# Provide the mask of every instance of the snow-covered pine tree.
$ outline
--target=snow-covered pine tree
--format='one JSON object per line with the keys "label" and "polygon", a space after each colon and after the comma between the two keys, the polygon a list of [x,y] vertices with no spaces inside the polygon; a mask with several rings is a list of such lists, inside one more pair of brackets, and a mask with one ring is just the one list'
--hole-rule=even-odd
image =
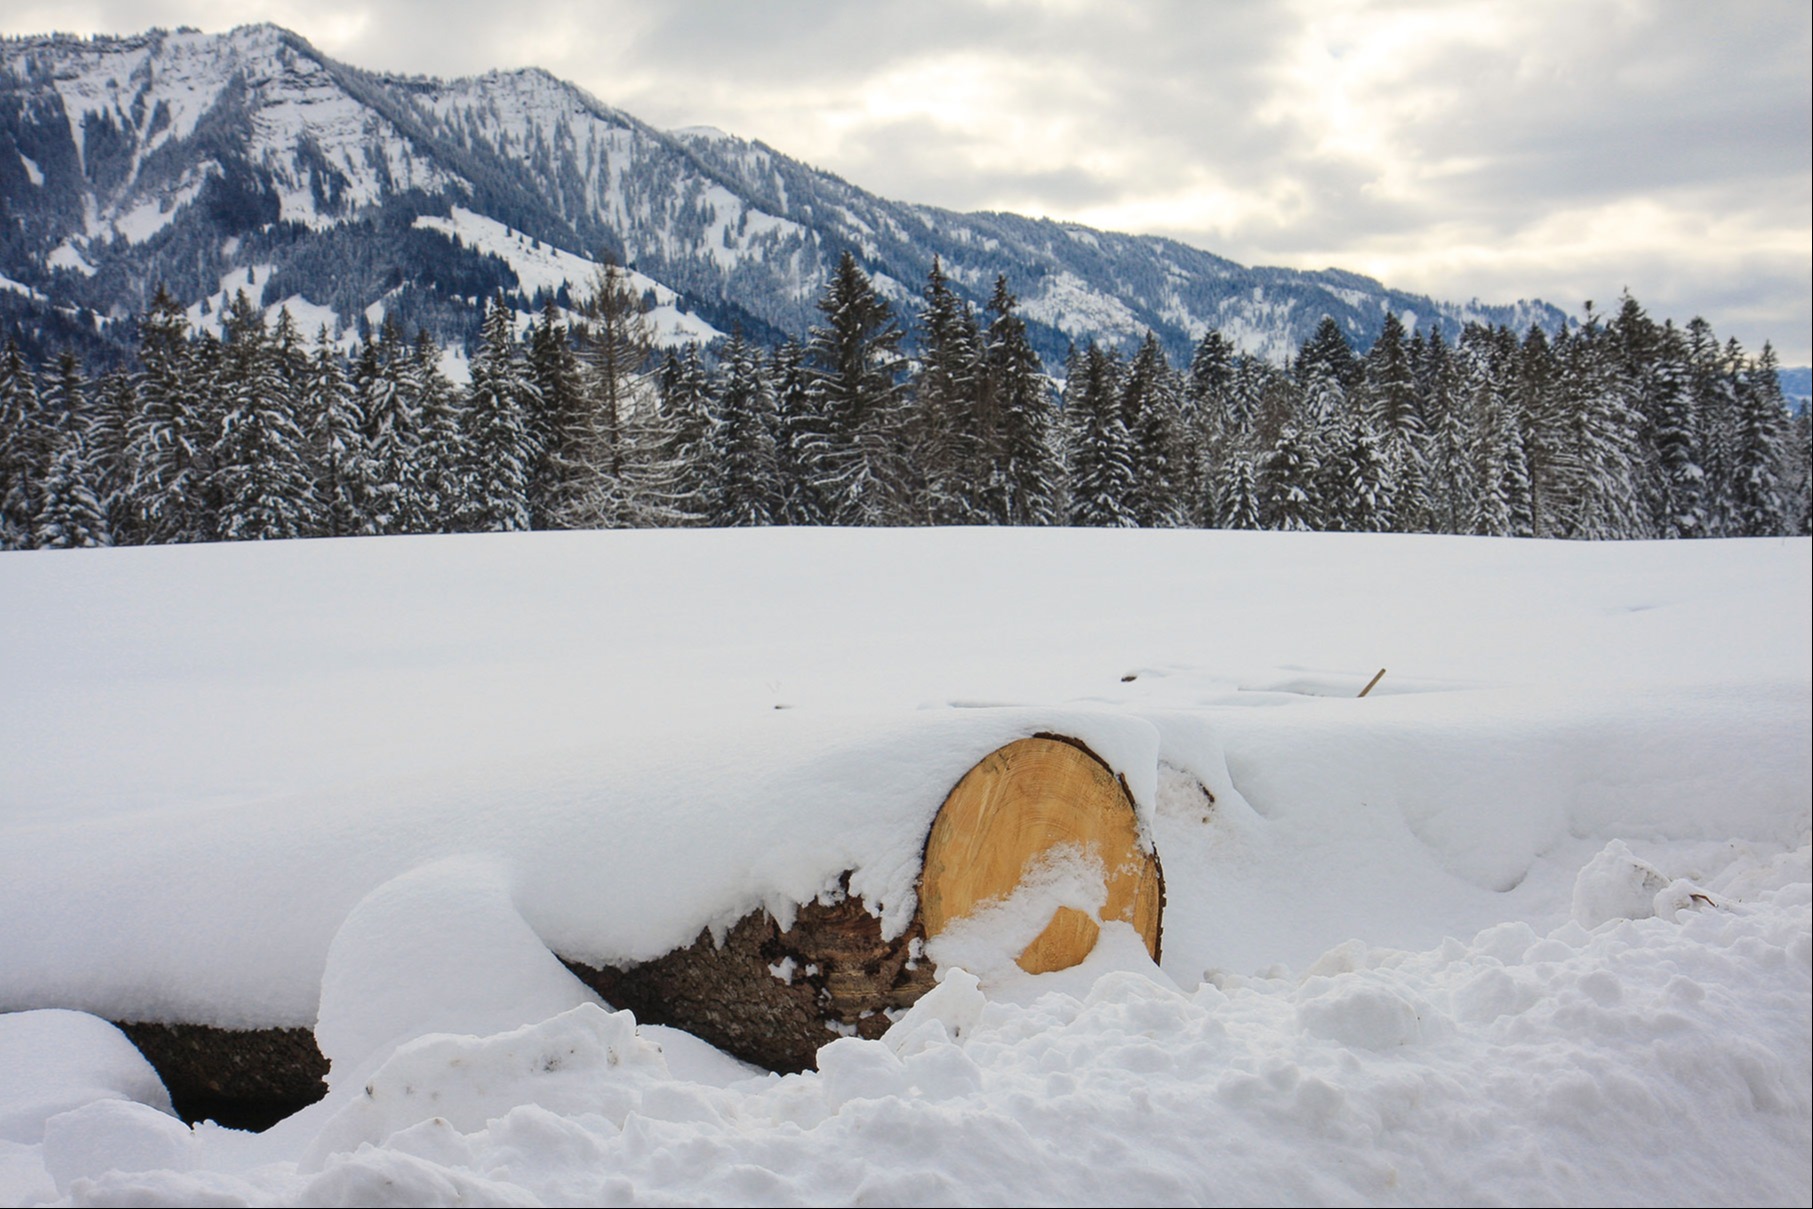
{"label": "snow-covered pine tree", "polygon": [[207,387],[189,339],[189,328],[183,308],[160,286],[140,324],[136,405],[126,429],[127,494],[133,530],[143,542],[160,543],[201,540],[207,535],[208,522],[205,483],[208,456],[214,436],[200,401]]}
{"label": "snow-covered pine tree", "polygon": [[465,513],[469,494],[464,457],[460,392],[440,369],[441,348],[425,329],[419,330],[402,371],[402,387],[418,420],[420,443],[415,477],[420,489],[420,532],[452,532],[458,527],[459,517]]}
{"label": "snow-covered pine tree", "polygon": [[1323,315],[1314,333],[1301,346],[1293,368],[1294,377],[1307,388],[1313,378],[1336,385],[1343,394],[1353,391],[1360,381],[1360,364],[1339,324],[1331,316]]}
{"label": "snow-covered pine tree", "polygon": [[1591,539],[1619,539],[1640,533],[1640,508],[1635,470],[1638,461],[1636,434],[1639,420],[1627,405],[1627,394],[1617,373],[1616,346],[1589,308],[1586,322],[1567,344],[1568,355],[1562,364],[1562,405],[1571,423],[1568,469],[1570,520],[1566,536]]}
{"label": "snow-covered pine tree", "polygon": [[1254,461],[1249,448],[1243,442],[1230,448],[1224,456],[1217,500],[1216,525],[1224,529],[1256,530],[1263,527],[1259,486]]}
{"label": "snow-covered pine tree", "polygon": [[1190,462],[1189,478],[1193,485],[1188,502],[1190,525],[1212,527],[1218,523],[1216,496],[1217,470],[1237,431],[1234,422],[1234,394],[1237,353],[1233,344],[1216,329],[1207,330],[1193,352],[1185,388],[1185,404],[1182,413],[1187,435],[1186,455]]}
{"label": "snow-covered pine tree", "polygon": [[1318,459],[1313,495],[1322,530],[1372,533],[1391,529],[1395,490],[1390,463],[1367,415],[1351,407],[1341,413],[1308,445]]}
{"label": "snow-covered pine tree", "polygon": [[48,469],[51,435],[44,421],[35,372],[15,341],[9,339],[0,358],[0,550],[32,548],[43,477]]}
{"label": "snow-covered pine tree", "polygon": [[1733,442],[1736,382],[1724,349],[1709,324],[1697,316],[1686,327],[1688,388],[1699,434],[1700,464],[1703,474],[1703,511],[1707,536],[1726,536],[1729,532],[1730,465]]}
{"label": "snow-covered pine tree", "polygon": [[1279,375],[1260,358],[1242,355],[1237,357],[1223,425],[1225,440],[1243,441],[1253,437],[1257,432],[1266,409],[1267,384]]}
{"label": "snow-covered pine tree", "polygon": [[216,483],[220,498],[219,535],[225,540],[263,540],[296,538],[314,531],[320,511],[309,472],[305,434],[295,419],[299,408],[259,308],[240,290],[223,317],[224,338],[218,389],[222,411],[221,432],[214,449]]}
{"label": "snow-covered pine tree", "polygon": [[564,528],[563,518],[576,513],[575,489],[583,485],[591,419],[580,377],[579,362],[565,321],[551,298],[528,335],[528,359],[540,402],[536,435],[542,454],[530,478],[529,495],[532,524],[535,528]]}
{"label": "snow-covered pine tree", "polygon": [[846,250],[817,305],[826,322],[813,328],[805,351],[815,406],[824,424],[825,440],[811,451],[809,472],[819,497],[826,502],[831,524],[876,525],[902,522],[910,517],[909,470],[904,455],[903,360],[898,350],[903,336],[887,303]]}
{"label": "snow-covered pine tree", "polygon": [[529,530],[528,484],[531,468],[539,458],[530,433],[529,418],[537,404],[534,383],[515,338],[513,313],[500,293],[485,310],[478,346],[471,360],[472,377],[463,414],[462,450],[465,456],[464,480],[468,489],[459,528],[473,532]]}
{"label": "snow-covered pine tree", "polygon": [[1522,438],[1529,497],[1530,535],[1549,538],[1561,534],[1565,513],[1565,485],[1563,473],[1568,427],[1554,387],[1558,369],[1553,347],[1542,329],[1532,325],[1519,345],[1510,387],[1510,401],[1515,424]]}
{"label": "snow-covered pine tree", "polygon": [[1703,537],[1709,530],[1702,435],[1694,392],[1688,338],[1669,321],[1659,334],[1651,380],[1653,416],[1652,439],[1656,467],[1656,507],[1658,535],[1667,538]]}
{"label": "snow-covered pine tree", "polygon": [[1483,536],[1504,536],[1513,532],[1512,405],[1507,394],[1505,352],[1492,332],[1470,327],[1462,345],[1464,376],[1459,409],[1466,419],[1461,428],[1466,442],[1467,489],[1459,501],[1465,510],[1462,532]]}
{"label": "snow-covered pine tree", "polygon": [[571,528],[610,528],[638,524],[646,502],[639,498],[638,481],[646,450],[638,441],[638,425],[646,426],[654,409],[654,388],[645,371],[655,343],[642,296],[634,290],[629,272],[606,259],[579,310],[583,321],[576,332],[582,397],[588,418],[584,453],[560,508],[559,525]]}
{"label": "snow-covered pine tree", "polygon": [[352,386],[364,427],[362,434],[368,469],[366,486],[370,494],[362,501],[362,510],[369,532],[382,535],[425,532],[429,519],[418,471],[422,436],[414,399],[404,390],[403,378],[410,356],[399,325],[387,316],[376,339],[367,341],[353,368]]}
{"label": "snow-covered pine tree", "polygon": [[759,352],[746,343],[738,332],[723,352],[716,408],[720,423],[719,440],[722,489],[715,498],[717,511],[709,520],[715,526],[765,526],[781,522],[784,501],[777,457],[776,431],[778,422],[773,389]]}
{"label": "snow-covered pine tree", "polygon": [[1294,423],[1286,423],[1257,467],[1257,483],[1262,523],[1269,529],[1285,531],[1313,531],[1324,527],[1314,494],[1318,466],[1311,443]]}
{"label": "snow-covered pine tree", "polygon": [[818,412],[802,345],[789,339],[774,352],[770,376],[775,390],[776,430],[776,460],[783,501],[780,523],[796,525],[818,525],[826,522],[826,503],[819,497],[813,471],[817,455],[826,438],[823,418]]}
{"label": "snow-covered pine tree", "polygon": [[364,426],[357,402],[343,372],[339,354],[324,325],[318,331],[314,353],[310,357],[301,383],[299,407],[307,439],[316,497],[320,503],[322,532],[329,536],[348,536],[371,531],[363,509],[372,492],[363,434]]}
{"label": "snow-covered pine tree", "polygon": [[1470,531],[1471,472],[1467,455],[1470,442],[1463,396],[1463,371],[1438,329],[1432,330],[1424,344],[1424,359],[1418,374],[1422,408],[1427,434],[1423,472],[1425,493],[1421,508],[1424,527],[1429,531],[1454,535]]}
{"label": "snow-covered pine tree", "polygon": [[988,478],[989,486],[985,519],[992,524],[1045,525],[1056,523],[1060,514],[1061,470],[1054,437],[1059,420],[1039,358],[1029,342],[1023,320],[1015,313],[1017,302],[1004,276],[998,276],[986,311],[990,317],[984,340],[985,392],[998,419]]}
{"label": "snow-covered pine tree", "polygon": [[1632,438],[1635,456],[1630,472],[1636,507],[1628,538],[1658,537],[1669,524],[1666,487],[1658,452],[1657,431],[1663,388],[1656,376],[1659,353],[1660,330],[1627,289],[1621,296],[1619,313],[1606,328],[1606,335],[1613,342],[1615,373],[1624,394],[1624,405],[1632,420]]}
{"label": "snow-covered pine tree", "polygon": [[86,439],[88,463],[93,468],[95,493],[106,516],[112,544],[129,544],[138,540],[131,528],[126,493],[126,433],[137,398],[131,375],[123,369],[115,369],[103,375],[90,392],[90,422]]}
{"label": "snow-covered pine tree", "polygon": [[934,256],[918,317],[919,371],[911,380],[908,396],[906,438],[911,451],[917,519],[933,524],[966,524],[988,519],[983,493],[991,484],[993,456],[999,445],[1000,411],[982,367],[982,340],[969,305],[951,290],[938,259]]}
{"label": "snow-covered pine tree", "polygon": [[1765,343],[1759,355],[1747,365],[1738,382],[1730,475],[1731,498],[1729,506],[1732,536],[1746,537],[1778,536],[1790,533],[1788,500],[1784,489],[1783,476],[1789,419],[1780,388],[1777,359],[1771,344]]}
{"label": "snow-covered pine tree", "polygon": [[41,549],[107,546],[112,544],[105,508],[94,486],[98,476],[87,453],[89,422],[85,386],[76,357],[67,351],[59,357],[56,372],[42,395],[44,410],[50,420],[49,434],[51,445],[38,496],[32,544]]}
{"label": "snow-covered pine tree", "polygon": [[721,512],[723,483],[720,441],[720,419],[712,381],[706,371],[698,344],[666,352],[657,376],[659,405],[646,434],[648,441],[647,471],[642,478],[642,492],[650,507],[644,510],[648,520],[667,525],[707,525]]}
{"label": "snow-covered pine tree", "polygon": [[1132,439],[1125,426],[1121,404],[1121,372],[1118,356],[1090,341],[1078,358],[1066,386],[1065,419],[1070,430],[1070,524],[1081,526],[1104,527],[1137,527],[1139,521],[1133,505],[1135,473]]}
{"label": "snow-covered pine tree", "polygon": [[1149,329],[1122,382],[1120,397],[1122,422],[1129,436],[1134,468],[1133,488],[1128,503],[1138,526],[1170,528],[1185,524],[1188,516],[1192,451],[1186,447],[1181,405],[1182,389],[1168,363],[1155,334]]}
{"label": "snow-covered pine tree", "polygon": [[1426,524],[1428,494],[1425,469],[1430,455],[1410,346],[1402,321],[1394,312],[1386,311],[1377,339],[1362,361],[1359,401],[1380,441],[1392,484],[1394,528],[1400,531],[1416,530]]}
{"label": "snow-covered pine tree", "polygon": [[1379,335],[1363,360],[1362,373],[1363,385],[1362,398],[1376,430],[1389,448],[1420,445],[1424,433],[1405,330],[1401,320],[1394,312],[1386,311]]}
{"label": "snow-covered pine tree", "polygon": [[1803,407],[1794,417],[1790,425],[1788,454],[1790,469],[1789,520],[1790,531],[1800,536],[1813,535],[1813,413]]}

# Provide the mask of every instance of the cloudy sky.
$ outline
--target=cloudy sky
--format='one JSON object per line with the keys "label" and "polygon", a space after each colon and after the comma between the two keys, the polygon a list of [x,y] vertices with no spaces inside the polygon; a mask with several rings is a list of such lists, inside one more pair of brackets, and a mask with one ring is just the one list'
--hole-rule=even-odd
{"label": "cloudy sky", "polygon": [[1000,209],[1175,237],[1249,264],[1353,268],[1396,286],[1457,300],[1540,297],[1576,311],[1587,298],[1608,307],[1627,286],[1658,318],[1703,316],[1754,351],[1770,338],[1788,365],[1813,361],[1813,191],[1809,14],[1806,0],[1740,0],[1730,5],[1642,0],[1278,0],[916,0],[912,3],[595,0],[0,0],[0,32],[122,32],[187,23],[209,31],[266,19],[298,31],[330,55],[370,68],[448,76],[537,64],[659,127],[707,124],[762,141],[885,196],[961,209]]}

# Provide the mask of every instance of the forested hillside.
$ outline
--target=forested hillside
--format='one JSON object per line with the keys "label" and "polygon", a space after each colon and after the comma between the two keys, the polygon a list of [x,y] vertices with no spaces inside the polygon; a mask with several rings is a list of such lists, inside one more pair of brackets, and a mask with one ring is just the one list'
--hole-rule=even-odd
{"label": "forested hillside", "polygon": [[999,524],[1379,531],[1585,538],[1756,536],[1809,532],[1808,416],[1785,408],[1770,347],[1753,356],[1697,318],[1684,329],[1651,320],[1634,298],[1562,335],[1472,324],[1455,340],[1412,332],[1390,312],[1363,355],[1327,317],[1284,369],[1208,331],[1186,364],[1173,364],[1154,333],[1130,356],[1094,341],[1072,351],[1062,382],[1046,376],[1005,277],[980,310],[959,297],[935,260],[915,306],[903,315],[847,254],[816,300],[817,325],[772,351],[742,337],[657,351],[644,298],[623,269],[602,271],[570,313],[552,302],[520,334],[507,301],[490,301],[466,385],[447,379],[433,335],[388,321],[347,359],[325,329],[302,333],[283,311],[273,327],[243,293],[229,307],[219,337],[192,331],[181,305],[161,292],[139,322],[138,368],[87,376],[73,351],[39,366],[10,344],[0,362],[0,541],[13,548],[410,533],[644,526]]}

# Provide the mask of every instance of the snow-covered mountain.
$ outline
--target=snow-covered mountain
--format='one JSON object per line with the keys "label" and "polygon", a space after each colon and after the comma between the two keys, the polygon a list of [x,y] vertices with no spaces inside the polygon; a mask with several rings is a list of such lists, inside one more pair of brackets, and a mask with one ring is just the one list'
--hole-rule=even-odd
{"label": "snow-covered mountain", "polygon": [[911,302],[936,255],[957,289],[980,303],[1003,272],[1020,298],[1039,350],[1054,363],[1073,339],[1130,344],[1150,328],[1181,358],[1206,328],[1220,328],[1246,350],[1284,357],[1328,314],[1364,347],[1387,309],[1453,336],[1464,321],[1557,328],[1565,316],[1544,302],[1497,306],[1439,303],[1348,272],[1252,269],[1174,241],[995,213],[963,214],[880,198],[765,146],[704,127],[662,132],[535,68],[451,81],[374,74],[329,59],[292,32],[263,24],[213,36],[188,29],[120,38],[37,36],[0,41],[0,315],[40,343],[101,347],[130,338],[127,320],[162,282],[203,320],[240,286],[348,337],[385,314],[458,343],[477,326],[476,300],[502,288],[524,309],[583,291],[596,263],[611,255],[643,274],[669,341],[741,329],[761,339],[802,333],[817,317],[813,304],[836,259],[848,248],[894,301]]}

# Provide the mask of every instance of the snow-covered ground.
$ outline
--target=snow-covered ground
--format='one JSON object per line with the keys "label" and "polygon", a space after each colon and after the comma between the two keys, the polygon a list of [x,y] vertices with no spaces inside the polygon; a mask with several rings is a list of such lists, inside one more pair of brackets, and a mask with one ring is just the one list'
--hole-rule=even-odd
{"label": "snow-covered ground", "polygon": [[[1807,540],[1591,545],[1429,537],[1035,530],[778,530],[474,536],[18,553],[0,556],[0,1012],[0,1201],[169,1204],[1789,1203],[1813,1198],[1809,805],[1813,795],[1813,569]],[[881,1041],[828,1037],[816,1072],[778,1078],[599,1004],[548,952],[603,961],[649,957],[761,905],[783,913],[848,872],[888,929],[905,926],[924,829],[957,776],[1002,742],[1041,730],[1076,734],[1126,776],[1165,867],[1163,965],[1116,924],[1083,967],[1033,978],[981,942]],[[261,1135],[181,1122],[137,1053],[102,1018],[312,1026],[333,1067],[328,1098]]]}

